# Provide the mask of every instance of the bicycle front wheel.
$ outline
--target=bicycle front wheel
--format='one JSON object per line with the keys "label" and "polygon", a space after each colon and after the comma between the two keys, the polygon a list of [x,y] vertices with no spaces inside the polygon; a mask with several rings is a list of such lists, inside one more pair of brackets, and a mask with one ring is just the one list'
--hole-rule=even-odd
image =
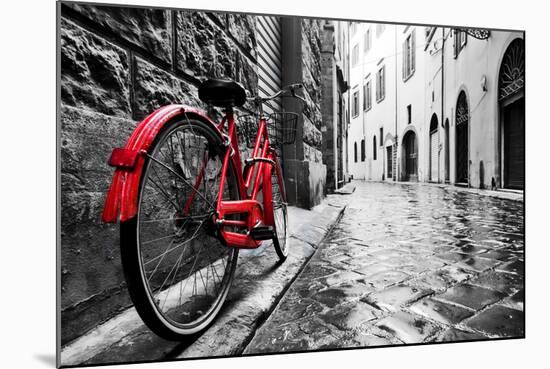
{"label": "bicycle front wheel", "polygon": [[276,236],[273,240],[274,247],[279,258],[282,261],[286,260],[289,252],[288,232],[288,221],[287,202],[283,176],[281,167],[278,161],[272,170],[272,199],[274,216],[275,230]]}
{"label": "bicycle front wheel", "polygon": [[[140,316],[151,330],[165,339],[180,340],[185,336],[199,332],[211,323],[221,308],[226,297],[237,265],[238,249],[225,246],[216,235],[216,230],[212,223],[222,172],[222,165],[225,148],[216,132],[209,126],[201,121],[184,118],[167,124],[156,138],[149,151],[141,177],[137,217],[121,224],[121,254],[123,267],[130,295]],[[230,164],[227,171],[223,194],[224,200],[236,200],[240,198],[234,167]]]}

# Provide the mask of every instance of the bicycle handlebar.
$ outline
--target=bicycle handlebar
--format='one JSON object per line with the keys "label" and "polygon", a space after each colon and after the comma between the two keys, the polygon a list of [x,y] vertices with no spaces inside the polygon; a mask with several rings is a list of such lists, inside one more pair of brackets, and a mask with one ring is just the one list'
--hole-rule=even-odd
{"label": "bicycle handlebar", "polygon": [[[287,85],[281,89],[281,90],[270,96],[264,97],[257,96],[246,98],[250,101],[254,101],[257,103],[263,103],[274,99],[280,96],[285,97],[292,97],[298,99],[304,103],[308,103],[303,97],[296,95],[296,90],[300,90],[304,88],[302,83],[297,83],[295,84]],[[291,95],[284,96],[283,94],[287,92]]]}

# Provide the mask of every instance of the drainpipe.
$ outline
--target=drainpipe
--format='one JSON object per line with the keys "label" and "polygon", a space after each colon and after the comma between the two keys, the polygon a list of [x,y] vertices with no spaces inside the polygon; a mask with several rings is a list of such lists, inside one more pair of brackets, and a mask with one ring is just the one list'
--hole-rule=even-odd
{"label": "drainpipe", "polygon": [[[347,33],[348,55],[348,61],[347,65],[348,73],[348,78],[350,78],[351,70],[349,57],[351,54],[351,46],[350,33],[350,29],[351,23],[348,23],[347,28]],[[350,94],[351,96],[351,92],[348,88],[347,101],[348,99],[346,118],[346,129],[349,129],[349,125],[351,124],[351,107],[350,103],[351,99]],[[349,136],[348,139],[349,141]]]}
{"label": "drainpipe", "polygon": [[[444,83],[444,58],[445,36],[445,29],[446,28],[442,27],[442,32],[441,67],[441,117],[442,127],[445,123],[444,112],[444,98],[445,94]],[[444,158],[446,166],[447,164],[447,160],[445,152],[448,150],[450,154],[449,148],[445,147]],[[438,160],[438,176],[440,176],[440,170],[439,166],[440,160],[440,154]],[[445,145],[451,141],[445,137],[444,139]],[[450,168],[446,167],[446,171],[450,171]],[[446,130],[450,132],[450,128]],[[445,130],[444,128],[444,132],[446,132]],[[450,179],[450,174],[449,177]]]}
{"label": "drainpipe", "polygon": [[[394,33],[395,43],[394,41],[395,69],[394,73],[395,75],[395,107],[394,111],[395,117],[394,116],[395,126],[394,144],[395,156],[395,173],[393,173],[393,180],[397,181],[398,176],[399,176],[397,155],[398,145],[398,130],[397,126],[398,114],[398,82],[397,84],[398,76],[398,64],[397,62],[398,58],[397,49],[398,51],[397,32],[397,24],[394,27],[395,32]],[[392,157],[393,155],[393,149],[392,151]]]}

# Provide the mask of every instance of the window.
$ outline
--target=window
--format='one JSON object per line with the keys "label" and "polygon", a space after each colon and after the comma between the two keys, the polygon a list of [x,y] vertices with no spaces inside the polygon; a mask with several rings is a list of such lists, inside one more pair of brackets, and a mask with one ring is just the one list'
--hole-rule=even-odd
{"label": "window", "polygon": [[384,32],[385,28],[385,24],[377,24],[376,29],[376,36],[378,37]]}
{"label": "window", "polygon": [[352,103],[352,115],[353,117],[357,117],[359,113],[359,91],[357,90],[353,92]]}
{"label": "window", "polygon": [[378,102],[382,101],[385,97],[385,66],[382,66],[377,73],[376,80],[377,78],[376,93],[376,98],[377,102]]}
{"label": "window", "polygon": [[432,32],[435,31],[436,27],[429,26],[425,27],[424,28],[425,40],[427,44],[430,40],[431,35],[432,37]]}
{"label": "window", "polygon": [[376,140],[376,136],[373,136],[373,160],[377,160],[377,151]]}
{"label": "window", "polygon": [[403,61],[402,68],[403,80],[407,80],[414,74],[415,68],[415,60],[416,38],[416,29],[413,30],[406,39],[403,44]]}
{"label": "window", "polygon": [[361,140],[361,161],[364,162],[365,160],[366,155],[365,150],[365,139]]}
{"label": "window", "polygon": [[348,124],[350,123],[349,110],[349,109],[346,105],[345,99],[344,101],[343,99],[344,113],[345,111],[346,123]]}
{"label": "window", "polygon": [[412,120],[412,105],[409,104],[407,107],[407,123],[410,124],[411,124]]}
{"label": "window", "polygon": [[380,127],[380,139],[379,144],[382,148],[383,144],[383,127]]}
{"label": "window", "polygon": [[369,27],[366,32],[364,38],[364,53],[366,54],[371,49],[372,43],[371,33],[371,29]]}
{"label": "window", "polygon": [[354,142],[354,162],[355,162],[359,161],[357,159],[357,142]]}
{"label": "window", "polygon": [[368,111],[371,109],[372,105],[372,95],[371,82],[369,79],[363,86],[363,109],[364,111]]}
{"label": "window", "polygon": [[358,59],[359,45],[357,44],[353,47],[352,52],[352,67],[355,67],[358,63]]}
{"label": "window", "polygon": [[464,47],[466,46],[467,40],[467,32],[456,29],[454,32],[454,57],[456,58]]}

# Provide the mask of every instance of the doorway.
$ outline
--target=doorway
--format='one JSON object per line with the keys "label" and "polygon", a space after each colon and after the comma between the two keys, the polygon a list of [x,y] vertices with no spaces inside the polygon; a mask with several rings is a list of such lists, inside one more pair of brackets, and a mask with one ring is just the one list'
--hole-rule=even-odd
{"label": "doorway", "polygon": [[445,182],[449,184],[450,178],[450,146],[449,125],[449,121],[447,118],[445,121],[444,133],[445,131]]}
{"label": "doorway", "polygon": [[465,92],[461,91],[458,98],[456,112],[456,159],[456,178],[455,180],[456,184],[469,185],[469,136],[469,116],[468,105]]}
{"label": "doorway", "polygon": [[501,153],[501,165],[502,185],[506,188],[523,190],[525,179],[525,100],[524,96],[525,74],[524,40],[517,38],[509,45],[505,52],[499,73],[499,98]]}
{"label": "doorway", "polygon": [[504,168],[503,166],[504,185],[506,188],[517,189],[523,189],[525,176],[525,106],[524,97],[503,108],[503,154]]}
{"label": "doorway", "polygon": [[431,118],[430,127],[430,131],[429,135],[430,139],[430,155],[429,168],[430,181],[435,182],[439,182],[439,142],[438,121],[437,117],[434,113]]}
{"label": "doorway", "polygon": [[416,135],[413,131],[408,131],[405,135],[403,141],[405,165],[404,179],[407,181],[418,181],[417,167],[418,159],[418,145]]}

